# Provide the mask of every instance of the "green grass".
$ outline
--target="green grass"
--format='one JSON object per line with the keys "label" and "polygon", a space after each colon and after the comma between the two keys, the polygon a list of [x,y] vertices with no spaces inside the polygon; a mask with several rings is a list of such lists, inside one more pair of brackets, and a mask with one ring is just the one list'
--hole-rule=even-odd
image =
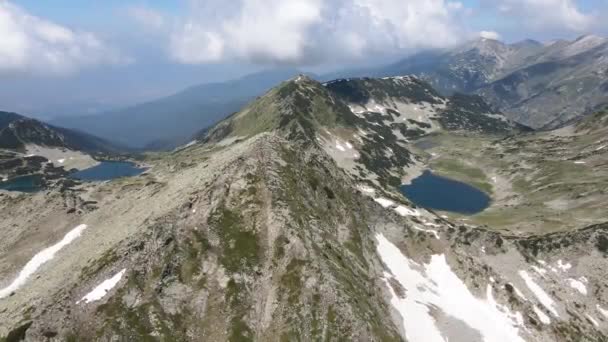
{"label": "green grass", "polygon": [[222,249],[222,253],[220,260],[223,266],[230,272],[249,272],[259,261],[259,251],[258,238],[254,229],[248,229],[240,215],[224,206],[220,206],[210,217],[210,222],[215,228],[220,238]]}
{"label": "green grass", "polygon": [[453,159],[439,159],[431,163],[431,167],[436,174],[455,179],[469,184],[491,195],[494,190],[485,173],[481,169],[473,167]]}
{"label": "green grass", "polygon": [[302,269],[306,263],[302,260],[292,259],[288,266],[287,266],[285,274],[282,276],[281,281],[282,289],[288,292],[288,303],[291,305],[298,304],[303,284],[301,278]]}

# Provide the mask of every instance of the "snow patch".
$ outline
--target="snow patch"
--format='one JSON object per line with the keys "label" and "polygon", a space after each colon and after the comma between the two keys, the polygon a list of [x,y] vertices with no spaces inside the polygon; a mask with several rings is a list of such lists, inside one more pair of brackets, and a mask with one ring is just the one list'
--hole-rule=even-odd
{"label": "snow patch", "polygon": [[358,189],[364,193],[370,194],[374,194],[375,193],[375,189],[366,185],[360,185],[359,184]]}
{"label": "snow patch", "polygon": [[62,158],[63,159],[59,159],[56,161],[60,164],[63,164],[64,163],[66,159]]}
{"label": "snow patch", "polygon": [[514,291],[518,297],[520,297],[522,299],[527,301],[527,299],[523,293],[518,288],[512,284],[510,285],[513,287]]}
{"label": "snow patch", "polygon": [[549,325],[551,323],[551,319],[541,310],[536,306],[533,306],[533,309],[535,313],[543,324]]}
{"label": "snow patch", "polygon": [[18,289],[25,284],[29,277],[33,275],[42,265],[54,258],[56,253],[80,236],[87,227],[85,224],[81,224],[66,234],[61,241],[41,251],[32,258],[22,269],[15,280],[8,286],[0,290],[0,299],[6,297]]}
{"label": "snow patch", "polygon": [[565,272],[569,270],[572,266],[570,263],[563,263],[563,262],[560,258],[557,262],[557,267],[561,270]]}
{"label": "snow patch", "polygon": [[78,304],[84,301],[87,304],[101,299],[111,290],[115,287],[122,278],[127,269],[123,269],[111,278],[105,280],[86,295],[79,301],[75,303]]}
{"label": "snow patch", "polygon": [[530,267],[536,272],[542,276],[544,276],[547,272],[548,271],[544,269],[533,265]]}
{"label": "snow patch", "polygon": [[418,231],[421,231],[427,233],[433,234],[436,239],[439,240],[440,240],[440,237],[437,231],[430,229],[425,229],[415,226],[417,225],[412,225],[412,228]]}
{"label": "snow patch", "polygon": [[[382,234],[377,234],[376,238],[378,242],[377,251],[389,271],[384,273],[384,279],[391,294],[391,303],[401,316],[407,340],[413,342],[424,342],[445,341],[442,333],[436,325],[436,321],[431,311],[441,310],[446,315],[462,321],[470,327],[478,331],[485,341],[500,341],[511,342],[524,341],[519,335],[519,326],[523,324],[523,319],[520,314],[513,314],[506,308],[496,303],[492,294],[492,287],[487,288],[487,299],[476,298],[469,290],[465,284],[451,269],[446,260],[445,255],[433,255],[429,264],[423,265],[414,262],[405,257],[397,247],[385,238]],[[388,280],[392,278],[397,281],[405,290],[407,295],[403,298],[395,293]]]}
{"label": "snow patch", "polygon": [[587,289],[584,282],[580,280],[569,278],[571,279],[567,279],[568,282],[570,286],[571,287],[579,292],[584,295],[587,295]]}
{"label": "snow patch", "polygon": [[603,309],[600,305],[596,305],[597,310],[606,318],[608,319],[608,310]]}
{"label": "snow patch", "polygon": [[587,163],[584,161],[575,161],[574,164],[582,164],[580,165],[585,164]]}
{"label": "snow patch", "polygon": [[599,323],[591,316],[592,315],[586,314],[586,318],[596,327],[599,327]]}
{"label": "snow patch", "polygon": [[373,200],[375,201],[381,205],[382,207],[387,208],[393,206],[395,203],[391,200],[383,198],[380,197]]}
{"label": "snow patch", "polygon": [[554,316],[559,317],[559,315],[554,305],[555,304],[553,300],[534,280],[524,269],[519,272],[520,277],[523,279],[527,286],[530,290],[536,297],[542,305],[550,311]]}
{"label": "snow patch", "polygon": [[406,216],[413,216],[417,217],[421,215],[420,214],[418,211],[418,210],[408,208],[402,205],[399,206],[395,208],[395,210],[398,214],[405,217]]}
{"label": "snow patch", "polygon": [[605,149],[607,146],[608,148],[608,145],[604,145],[599,147],[594,151],[599,151]]}

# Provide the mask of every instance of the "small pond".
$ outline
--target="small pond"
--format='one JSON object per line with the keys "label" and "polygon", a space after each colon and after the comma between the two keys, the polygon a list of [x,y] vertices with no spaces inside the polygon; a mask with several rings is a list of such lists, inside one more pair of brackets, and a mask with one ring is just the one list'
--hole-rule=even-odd
{"label": "small pond", "polygon": [[93,167],[73,173],[69,177],[84,181],[106,181],[118,178],[135,176],[144,172],[147,168],[138,168],[135,164],[130,162],[108,161],[104,161]]}
{"label": "small pond", "polygon": [[40,175],[28,175],[14,178],[7,181],[0,182],[0,189],[4,190],[13,191],[26,192],[31,193],[39,191],[44,188],[44,184]]}
{"label": "small pond", "polygon": [[454,180],[436,175],[429,171],[425,171],[421,176],[413,180],[411,184],[402,186],[401,191],[404,195],[416,205],[429,209],[452,212],[469,215],[480,213],[490,205],[491,199],[486,193],[470,185]]}

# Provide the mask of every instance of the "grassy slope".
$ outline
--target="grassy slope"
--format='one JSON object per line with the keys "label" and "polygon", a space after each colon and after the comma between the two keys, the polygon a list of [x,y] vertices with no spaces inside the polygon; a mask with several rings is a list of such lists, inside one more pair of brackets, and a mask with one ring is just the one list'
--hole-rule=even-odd
{"label": "grassy slope", "polygon": [[[487,225],[495,229],[503,229],[520,231],[545,232],[567,230],[605,221],[608,217],[601,208],[608,199],[606,194],[598,185],[608,183],[608,172],[601,167],[607,157],[600,151],[594,151],[598,143],[603,137],[601,131],[590,135],[582,135],[574,137],[561,137],[543,133],[499,141],[488,137],[442,134],[427,138],[437,145],[426,151],[436,156],[429,156],[429,165],[437,173],[471,184],[493,195],[494,200],[490,208],[480,214],[470,217],[459,217],[474,224]],[[576,158],[580,158],[587,164],[575,164]]]}

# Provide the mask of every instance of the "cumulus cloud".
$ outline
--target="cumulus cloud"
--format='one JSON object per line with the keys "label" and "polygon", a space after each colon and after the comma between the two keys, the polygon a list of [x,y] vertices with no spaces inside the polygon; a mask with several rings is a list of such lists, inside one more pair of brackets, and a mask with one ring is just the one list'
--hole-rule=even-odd
{"label": "cumulus cloud", "polygon": [[109,63],[120,63],[129,62],[126,58],[107,46],[94,35],[86,32],[77,32],[46,20],[29,14],[19,7],[6,1],[0,1],[0,73],[41,73],[45,74],[68,73],[86,66]]}
{"label": "cumulus cloud", "polygon": [[479,34],[480,37],[486,39],[496,40],[500,40],[501,37],[499,33],[494,31],[481,31]]}
{"label": "cumulus cloud", "polygon": [[596,23],[596,18],[594,14],[590,13],[586,13],[579,9],[575,0],[491,0],[485,0],[488,6],[495,6],[502,15],[521,21],[529,28],[540,31],[546,31],[554,29],[577,32],[583,32],[592,28]]}
{"label": "cumulus cloud", "polygon": [[353,58],[387,52],[453,45],[466,38],[467,34],[459,23],[458,18],[465,7],[462,3],[442,0],[346,0],[334,1],[312,0],[235,0],[230,2],[222,0],[191,0],[191,16],[177,25],[170,35],[170,53],[175,60],[184,63],[201,63],[218,61],[226,59],[237,59],[263,63],[312,63],[340,58]]}

